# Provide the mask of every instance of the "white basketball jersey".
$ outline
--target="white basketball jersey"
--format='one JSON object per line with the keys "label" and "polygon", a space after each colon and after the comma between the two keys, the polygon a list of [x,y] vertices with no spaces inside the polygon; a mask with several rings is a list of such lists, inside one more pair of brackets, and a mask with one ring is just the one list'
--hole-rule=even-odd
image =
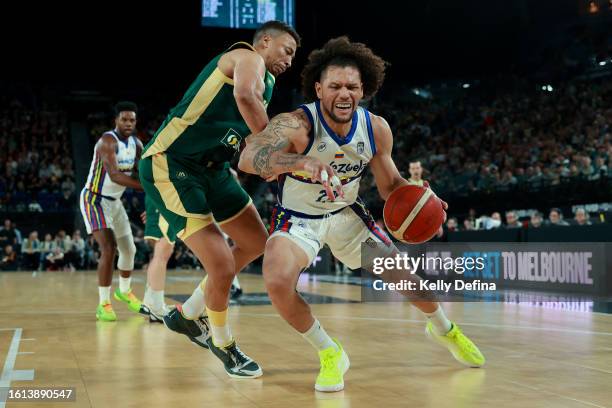
{"label": "white basketball jersey", "polygon": [[334,168],[343,183],[344,198],[337,197],[335,201],[329,200],[322,185],[311,181],[309,174],[299,173],[287,173],[279,177],[279,190],[278,199],[281,206],[289,210],[309,215],[322,215],[340,210],[345,207],[354,203],[358,197],[360,179],[370,161],[376,152],[369,111],[359,106],[353,115],[351,129],[345,137],[341,137],[334,132],[325,121],[318,101],[301,107],[306,113],[312,125],[309,144],[303,155],[315,157]]}
{"label": "white basketball jersey", "polygon": [[[117,199],[121,197],[126,187],[113,182],[108,175],[104,166],[101,158],[95,149],[85,188],[92,192],[104,196],[111,197]],[[123,173],[129,176],[132,174],[133,167],[135,163],[137,151],[137,144],[134,136],[130,136],[125,142],[120,139],[114,130],[105,133],[113,136],[117,142],[116,158],[119,170]]]}

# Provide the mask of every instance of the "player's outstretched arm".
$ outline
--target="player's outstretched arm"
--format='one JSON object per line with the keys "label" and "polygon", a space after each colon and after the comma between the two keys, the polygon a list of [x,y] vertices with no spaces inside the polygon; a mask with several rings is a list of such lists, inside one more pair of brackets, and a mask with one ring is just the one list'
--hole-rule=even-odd
{"label": "player's outstretched arm", "polygon": [[384,118],[376,115],[370,114],[376,149],[376,153],[369,164],[377,186],[380,196],[384,201],[396,188],[409,184],[408,181],[401,176],[392,158],[393,138],[390,127]]}
{"label": "player's outstretched arm", "polygon": [[134,179],[131,177],[126,175],[119,170],[116,157],[117,141],[109,134],[104,134],[101,138],[96,148],[98,153],[100,156],[105,169],[111,180],[116,183],[133,189],[142,190],[142,187],[139,181]]}
{"label": "player's outstretched arm", "polygon": [[[272,179],[281,174],[293,172],[305,172],[311,175],[312,180],[322,183],[331,199],[334,197],[331,186],[332,179],[337,176],[330,166],[313,157],[306,156],[296,152],[303,151],[308,142],[308,134],[310,130],[310,123],[301,109],[290,113],[283,113],[273,118],[263,131],[249,136],[246,145],[241,154],[238,166],[241,171],[258,175],[267,180]],[[338,193],[341,194],[341,186],[338,182]]]}

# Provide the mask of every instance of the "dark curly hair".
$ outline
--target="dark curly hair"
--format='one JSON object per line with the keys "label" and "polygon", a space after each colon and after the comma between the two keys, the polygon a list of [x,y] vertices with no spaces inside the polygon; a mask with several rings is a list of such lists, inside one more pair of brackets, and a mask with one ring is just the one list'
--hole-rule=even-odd
{"label": "dark curly hair", "polygon": [[126,111],[131,111],[137,113],[138,109],[136,104],[130,101],[120,101],[115,105],[114,110],[115,117],[118,117],[121,112]]}
{"label": "dark curly hair", "polygon": [[372,50],[362,43],[354,42],[350,42],[349,38],[344,36],[329,40],[321,49],[314,50],[309,54],[308,61],[301,74],[302,80],[302,91],[305,98],[309,103],[318,99],[315,90],[315,83],[320,82],[322,74],[328,66],[354,66],[359,70],[363,84],[364,98],[367,99],[375,95],[382,85],[385,75],[385,70],[388,63],[378,56],[374,54]]}

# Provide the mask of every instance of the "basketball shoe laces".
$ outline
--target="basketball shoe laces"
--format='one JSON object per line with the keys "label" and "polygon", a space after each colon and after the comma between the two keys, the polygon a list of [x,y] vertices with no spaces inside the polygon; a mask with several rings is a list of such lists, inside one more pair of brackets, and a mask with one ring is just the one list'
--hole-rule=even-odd
{"label": "basketball shoe laces", "polygon": [[108,313],[112,312],[112,305],[111,303],[107,303],[103,305],[103,309]]}
{"label": "basketball shoe laces", "polygon": [[198,336],[203,334],[208,333],[209,329],[204,319],[204,317],[197,318],[199,319],[194,320],[194,322],[198,327],[200,330],[200,334],[199,332]]}
{"label": "basketball shoe laces", "polygon": [[322,376],[327,377],[335,377],[337,374],[338,368],[333,358],[333,356],[330,352],[330,354],[325,355],[321,361],[322,370],[321,371]]}
{"label": "basketball shoe laces", "polygon": [[237,366],[241,367],[245,365],[249,362],[250,359],[238,348],[235,342],[231,345],[231,346],[226,349],[228,354],[230,358]]}
{"label": "basketball shoe laces", "polygon": [[456,331],[449,336],[458,343],[461,343],[464,347],[468,349],[469,353],[476,355],[477,353],[475,345],[462,333],[458,331]]}

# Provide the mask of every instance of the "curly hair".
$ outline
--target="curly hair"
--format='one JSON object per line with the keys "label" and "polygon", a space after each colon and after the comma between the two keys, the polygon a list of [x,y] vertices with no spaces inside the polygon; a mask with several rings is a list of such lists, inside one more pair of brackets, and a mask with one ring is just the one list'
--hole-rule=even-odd
{"label": "curly hair", "polygon": [[386,67],[388,63],[378,56],[374,54],[372,50],[362,43],[355,42],[351,42],[347,36],[343,36],[329,40],[321,49],[313,50],[309,55],[307,64],[303,69],[301,74],[302,80],[302,91],[306,100],[310,102],[318,99],[315,90],[315,83],[320,82],[322,73],[330,66],[338,66],[342,67],[353,66],[359,70],[363,84],[364,98],[367,99],[375,95],[382,85],[384,80]]}

